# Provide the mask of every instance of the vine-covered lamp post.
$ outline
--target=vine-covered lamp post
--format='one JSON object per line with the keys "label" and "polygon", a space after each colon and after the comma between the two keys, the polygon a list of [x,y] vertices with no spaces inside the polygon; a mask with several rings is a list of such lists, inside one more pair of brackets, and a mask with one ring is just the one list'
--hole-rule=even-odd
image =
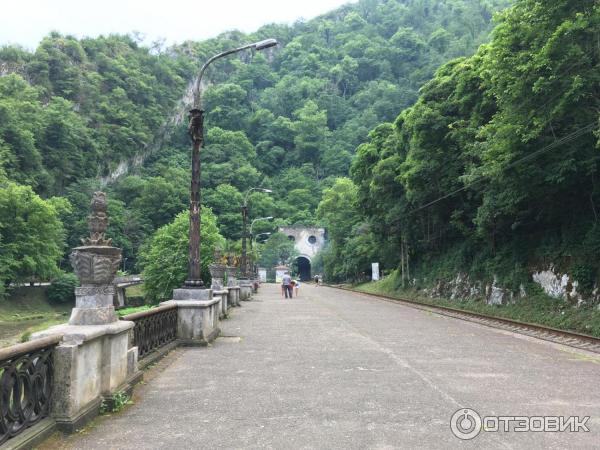
{"label": "vine-covered lamp post", "polygon": [[263,188],[251,187],[253,188],[248,189],[244,197],[243,203],[241,208],[242,214],[243,225],[242,246],[242,260],[241,262],[242,276],[244,279],[248,279],[248,263],[247,250],[248,220],[248,208],[247,203],[249,195],[252,191],[258,191],[268,193],[272,193],[272,190]]}
{"label": "vine-covered lamp post", "polygon": [[201,69],[193,90],[194,103],[190,112],[189,127],[188,131],[192,141],[192,176],[190,192],[190,216],[189,239],[188,268],[188,275],[185,284],[185,288],[204,288],[204,284],[201,278],[200,247],[201,201],[200,178],[201,171],[200,158],[200,152],[203,142],[203,127],[204,113],[201,102],[201,84],[204,73],[210,64],[220,58],[248,49],[260,51],[277,45],[277,41],[272,38],[222,52],[208,59]]}

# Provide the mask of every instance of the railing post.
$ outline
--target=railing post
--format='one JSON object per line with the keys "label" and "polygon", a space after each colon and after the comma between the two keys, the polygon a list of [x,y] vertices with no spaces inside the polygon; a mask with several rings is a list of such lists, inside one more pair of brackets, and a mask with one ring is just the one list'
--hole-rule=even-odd
{"label": "railing post", "polygon": [[230,266],[226,266],[227,277],[227,286],[229,290],[228,295],[228,303],[234,307],[241,306],[240,301],[240,287],[238,283],[237,276],[238,267]]}

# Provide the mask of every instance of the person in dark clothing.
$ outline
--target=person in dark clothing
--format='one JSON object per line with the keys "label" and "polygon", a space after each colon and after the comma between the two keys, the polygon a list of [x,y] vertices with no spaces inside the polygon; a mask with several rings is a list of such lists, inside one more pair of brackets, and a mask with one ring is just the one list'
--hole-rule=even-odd
{"label": "person in dark clothing", "polygon": [[292,298],[293,290],[292,281],[291,277],[287,271],[283,276],[282,279],[282,286],[285,296],[287,299],[289,294],[289,298]]}

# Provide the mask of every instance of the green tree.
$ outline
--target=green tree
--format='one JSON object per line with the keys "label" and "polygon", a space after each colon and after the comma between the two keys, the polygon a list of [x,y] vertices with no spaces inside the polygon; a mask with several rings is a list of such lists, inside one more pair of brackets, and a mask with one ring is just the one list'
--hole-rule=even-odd
{"label": "green tree", "polygon": [[[183,285],[188,272],[188,254],[189,212],[182,212],[173,221],[157,230],[152,237],[148,245],[141,254],[143,268],[144,288],[147,299],[152,303],[171,298],[172,290]],[[201,218],[201,276],[206,284],[210,286],[210,274],[207,266],[212,262],[214,251],[216,247],[222,248],[225,242],[218,229],[216,218],[209,208],[203,208]]]}
{"label": "green tree", "polygon": [[39,112],[41,108],[41,104],[38,99],[38,91],[27,84],[23,78],[15,74],[10,74],[0,79],[0,165],[11,180],[24,184],[29,184],[35,187],[46,180],[46,173],[42,164],[42,158],[39,150],[36,146],[35,136],[40,127],[39,118]]}
{"label": "green tree", "polygon": [[79,283],[77,276],[71,273],[62,273],[53,279],[47,291],[48,300],[55,303],[75,303],[75,289]]}
{"label": "green tree", "polygon": [[237,130],[244,129],[250,113],[247,102],[247,93],[241,86],[231,83],[224,83],[208,88],[203,95],[203,105],[207,112],[207,126],[211,128],[214,126],[227,130]]}
{"label": "green tree", "polygon": [[187,184],[182,182],[178,182],[172,178],[168,179],[161,177],[151,177],[145,184],[139,197],[135,199],[132,203],[133,208],[140,212],[143,216],[149,219],[155,229],[160,227],[168,223],[178,214],[188,206],[189,196]]}
{"label": "green tree", "polygon": [[58,263],[63,253],[65,236],[63,227],[59,219],[57,208],[65,208],[69,206],[62,200],[55,206],[52,200],[42,200],[29,186],[21,186],[11,182],[5,182],[0,187],[0,294],[4,294],[6,288],[12,282],[21,282],[32,279],[46,281],[59,273]]}
{"label": "green tree", "polygon": [[207,192],[204,197],[204,202],[213,212],[219,219],[219,228],[220,232],[225,238],[236,240],[241,238],[242,219],[241,216],[241,206],[243,202],[243,195],[234,187],[228,184],[220,184],[214,189]]}
{"label": "green tree", "polygon": [[370,263],[368,257],[372,250],[367,248],[372,242],[361,243],[360,248],[355,248],[357,244],[356,237],[363,234],[362,230],[357,232],[361,218],[357,203],[358,191],[352,180],[345,178],[337,178],[331,188],[325,190],[317,211],[317,216],[326,228],[328,232],[328,244],[322,252],[322,258],[324,274],[328,279],[337,281],[349,279],[357,279],[360,272],[368,269]]}
{"label": "green tree", "polygon": [[49,104],[44,110],[41,123],[41,132],[37,137],[37,145],[43,157],[43,164],[47,168],[53,184],[49,186],[40,186],[40,191],[52,194],[62,194],[66,186],[81,178],[94,176],[96,172],[97,160],[96,148],[91,133],[82,117],[75,112],[72,104],[60,97],[53,97]]}
{"label": "green tree", "polygon": [[262,247],[259,261],[260,265],[270,269],[281,264],[289,265],[295,258],[298,254],[295,248],[294,242],[288,239],[287,235],[280,233],[274,233],[267,239]]}
{"label": "green tree", "polygon": [[314,164],[318,163],[321,150],[325,145],[330,133],[327,127],[327,116],[325,111],[319,110],[318,105],[313,101],[308,101],[303,107],[295,112],[295,116],[297,120],[294,124],[296,135],[294,142],[297,154],[297,162],[310,162]]}

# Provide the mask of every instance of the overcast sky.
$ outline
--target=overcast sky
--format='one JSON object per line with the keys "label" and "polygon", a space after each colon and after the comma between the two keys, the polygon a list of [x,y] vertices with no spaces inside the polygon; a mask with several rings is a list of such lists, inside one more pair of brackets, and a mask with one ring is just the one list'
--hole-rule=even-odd
{"label": "overcast sky", "polygon": [[221,32],[234,29],[251,32],[268,23],[292,23],[300,17],[308,19],[327,12],[336,7],[356,0],[155,0],[0,0],[0,46],[8,43],[19,44],[33,50],[43,37],[53,30],[79,37],[113,33],[142,32],[146,37],[146,42],[151,42],[159,38],[166,38],[168,44],[181,42],[189,39],[198,40],[215,36]]}

